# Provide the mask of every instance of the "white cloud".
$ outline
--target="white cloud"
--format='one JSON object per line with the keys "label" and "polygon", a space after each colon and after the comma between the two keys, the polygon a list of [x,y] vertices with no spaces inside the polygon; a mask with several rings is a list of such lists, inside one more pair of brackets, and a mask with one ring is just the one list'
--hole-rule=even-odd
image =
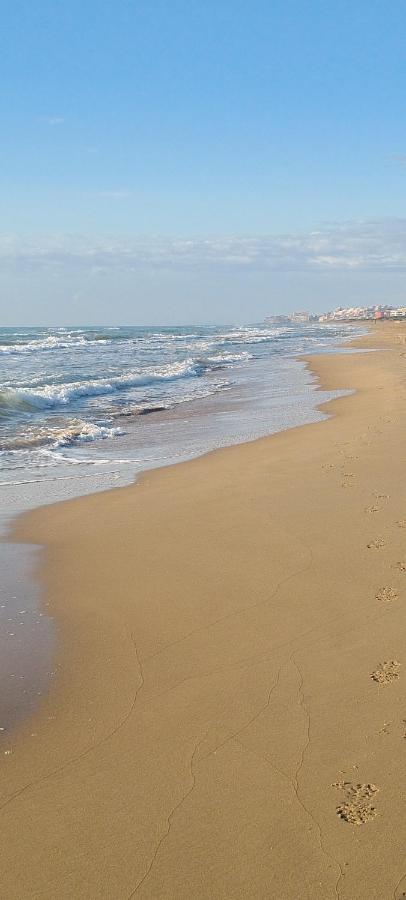
{"label": "white cloud", "polygon": [[[151,270],[165,269],[244,270],[258,271],[262,270],[319,272],[337,270],[355,270],[382,271],[406,269],[406,219],[385,219],[356,222],[331,223],[318,230],[304,233],[262,236],[240,236],[189,238],[153,237],[98,237],[71,235],[24,237],[16,235],[0,234],[0,264],[5,268],[23,272],[34,268],[51,270],[57,272],[80,270],[103,272],[110,270],[134,271],[141,268]],[[123,192],[106,192],[120,198]]]}

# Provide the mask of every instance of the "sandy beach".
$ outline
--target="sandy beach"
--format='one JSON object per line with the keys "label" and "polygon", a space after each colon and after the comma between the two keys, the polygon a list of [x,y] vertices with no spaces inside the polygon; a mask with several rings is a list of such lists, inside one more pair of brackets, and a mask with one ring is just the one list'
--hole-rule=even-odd
{"label": "sandy beach", "polygon": [[406,613],[406,326],[390,322],[376,327],[358,346],[384,349],[376,353],[328,354],[307,358],[325,390],[348,389],[355,392],[327,405],[332,418],[146,474],[132,486],[37,510],[17,521],[12,539],[42,545],[38,577],[58,634],[58,653],[50,690],[35,716],[4,742],[1,782],[2,859],[0,895],[8,900],[84,898],[157,900],[272,898],[276,900],[397,900],[406,895],[406,662],[405,639]]}

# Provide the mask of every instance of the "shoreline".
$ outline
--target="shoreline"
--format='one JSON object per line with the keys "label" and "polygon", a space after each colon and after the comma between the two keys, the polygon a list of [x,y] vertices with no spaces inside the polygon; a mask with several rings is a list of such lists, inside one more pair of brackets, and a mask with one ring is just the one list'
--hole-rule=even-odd
{"label": "shoreline", "polygon": [[[274,349],[267,358],[247,352],[248,359],[223,370],[228,379],[226,389],[216,391],[210,374],[211,389],[207,396],[175,402],[173,406],[149,416],[115,415],[109,424],[116,424],[121,434],[107,439],[95,437],[88,441],[74,440],[70,447],[43,446],[38,452],[45,450],[47,461],[37,459],[36,450],[19,465],[17,475],[13,460],[5,460],[4,479],[1,484],[3,507],[0,524],[29,510],[98,491],[129,485],[144,471],[200,456],[218,447],[243,443],[313,419],[314,405],[312,398],[314,394],[309,379],[300,372],[306,367],[300,361],[300,355],[311,350],[313,341],[324,343],[323,351],[328,352],[330,341],[349,340],[348,331],[355,331],[347,326],[343,335],[317,334],[293,333],[293,341],[303,344],[292,357],[288,346],[292,336],[283,335],[282,343],[284,350],[280,356]],[[273,383],[278,384],[278,391],[273,390]]]}
{"label": "shoreline", "polygon": [[[402,871],[402,808],[396,797],[404,787],[401,772],[401,703],[406,718],[406,695],[402,687],[402,670],[381,687],[371,679],[372,667],[380,664],[379,648],[401,662],[402,600],[385,603],[374,598],[387,578],[401,597],[405,575],[394,567],[404,559],[404,531],[393,524],[406,516],[402,490],[399,429],[405,429],[400,400],[405,381],[401,355],[384,351],[379,354],[328,354],[305,358],[324,390],[355,388],[356,392],[327,402],[331,417],[144,474],[136,484],[34,510],[15,523],[12,540],[44,544],[41,577],[59,627],[59,676],[36,716],[16,733],[4,765],[3,802],[8,804],[5,889],[8,897],[133,897],[244,897],[333,897],[364,898],[391,896]],[[330,785],[345,780],[380,784],[378,816],[358,829],[334,812],[346,791]],[[405,329],[391,324],[355,342],[364,345],[405,343]],[[388,733],[371,732],[369,757],[364,730],[391,717],[399,723]],[[390,752],[391,784],[385,783],[385,740]],[[35,826],[27,866],[28,823]],[[384,547],[366,547],[382,534]],[[350,646],[344,635],[358,628]]]}
{"label": "shoreline", "polygon": [[[53,663],[57,655],[53,622],[46,608],[41,611],[31,597],[32,565],[23,564],[31,547],[9,542],[8,536],[16,520],[30,511],[97,492],[103,493],[139,482],[145,472],[202,457],[218,449],[248,443],[325,417],[324,404],[343,392],[318,391],[323,400],[317,398],[315,377],[305,360],[306,354],[303,349],[294,356],[287,353],[275,364],[275,356],[268,360],[268,366],[260,360],[233,384],[229,385],[225,395],[214,403],[214,397],[189,402],[161,412],[146,424],[152,427],[152,436],[145,430],[128,432],[126,447],[117,446],[119,459],[116,463],[112,453],[108,468],[112,471],[82,472],[92,460],[75,460],[76,473],[47,475],[48,470],[37,470],[33,480],[2,483],[3,510],[0,519],[0,536],[3,568],[11,573],[1,591],[4,602],[0,604],[0,680],[2,684],[0,695],[0,739],[15,732],[16,726],[28,721],[40,704],[55,673]],[[346,333],[334,348],[324,345],[322,352],[353,352],[346,345],[351,338]],[[161,459],[158,452],[166,447],[159,432],[164,422],[168,431],[166,452]],[[143,458],[142,446],[156,447],[157,456]],[[351,330],[358,337],[365,331],[356,324]],[[23,498],[17,496],[25,484],[31,486]],[[302,343],[312,343],[313,337],[301,336]],[[287,365],[290,369],[289,388],[285,382]],[[131,465],[140,467],[129,478]],[[69,471],[69,458],[61,471]],[[252,381],[253,375],[257,390],[254,395]],[[137,446],[136,461],[134,457],[134,440]],[[322,347],[322,338],[320,334],[317,341]],[[120,469],[127,455],[129,461]],[[274,383],[279,384],[275,397]],[[265,409],[269,420],[262,418]],[[172,430],[176,425],[176,439]],[[91,464],[97,468],[97,459]],[[100,463],[102,469],[107,460]]]}

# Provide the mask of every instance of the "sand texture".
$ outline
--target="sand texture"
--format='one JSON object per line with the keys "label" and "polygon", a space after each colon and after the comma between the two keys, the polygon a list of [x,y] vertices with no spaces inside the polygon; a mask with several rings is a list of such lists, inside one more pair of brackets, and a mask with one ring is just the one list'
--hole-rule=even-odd
{"label": "sand texture", "polygon": [[381,352],[316,356],[308,361],[325,389],[355,388],[356,393],[328,404],[330,419],[148,474],[133,486],[31,512],[17,523],[14,538],[44,544],[39,575],[58,630],[59,651],[50,691],[36,715],[4,743],[1,767],[1,897],[7,900],[85,898],[89,900],[166,900],[268,898],[287,900],[397,900],[406,895],[406,428],[406,329],[400,324],[377,325],[363,344],[384,348]]}

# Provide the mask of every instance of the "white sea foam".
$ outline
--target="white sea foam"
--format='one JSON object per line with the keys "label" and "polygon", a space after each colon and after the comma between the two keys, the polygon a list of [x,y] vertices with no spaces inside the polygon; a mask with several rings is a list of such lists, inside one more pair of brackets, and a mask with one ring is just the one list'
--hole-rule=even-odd
{"label": "white sea foam", "polygon": [[69,382],[61,385],[49,384],[42,387],[30,387],[14,389],[10,388],[0,391],[0,408],[7,409],[19,408],[27,410],[30,406],[39,409],[43,409],[67,405],[80,398],[101,396],[132,387],[146,387],[156,382],[170,381],[201,374],[203,366],[201,362],[195,362],[188,360],[184,362],[174,363],[164,366],[132,372],[122,375],[78,382]]}
{"label": "white sea foam", "polygon": [[69,446],[76,442],[88,443],[98,440],[102,440],[113,437],[121,436],[123,433],[123,429],[119,427],[110,427],[102,426],[92,423],[83,422],[61,430],[52,445],[53,449]]}
{"label": "white sea foam", "polygon": [[[79,419],[73,419],[61,426],[53,426],[49,424],[42,426],[32,426],[15,438],[4,442],[2,449],[5,453],[17,453],[23,451],[32,452],[38,449],[45,452],[44,445],[48,445],[52,450],[71,445],[76,442],[87,443],[108,438],[120,436],[124,433],[122,428],[83,421]],[[4,466],[4,458],[1,465]]]}
{"label": "white sea foam", "polygon": [[42,351],[73,350],[109,343],[109,337],[99,336],[93,338],[87,337],[81,332],[71,333],[65,334],[63,331],[61,334],[29,340],[17,340],[10,343],[0,343],[0,354],[9,355],[15,355],[37,353]]}
{"label": "white sea foam", "polygon": [[252,354],[247,351],[243,351],[239,353],[232,353],[225,351],[220,351],[215,354],[206,358],[211,363],[216,363],[221,362],[230,363],[234,362],[247,361],[253,358],[253,354]]}

